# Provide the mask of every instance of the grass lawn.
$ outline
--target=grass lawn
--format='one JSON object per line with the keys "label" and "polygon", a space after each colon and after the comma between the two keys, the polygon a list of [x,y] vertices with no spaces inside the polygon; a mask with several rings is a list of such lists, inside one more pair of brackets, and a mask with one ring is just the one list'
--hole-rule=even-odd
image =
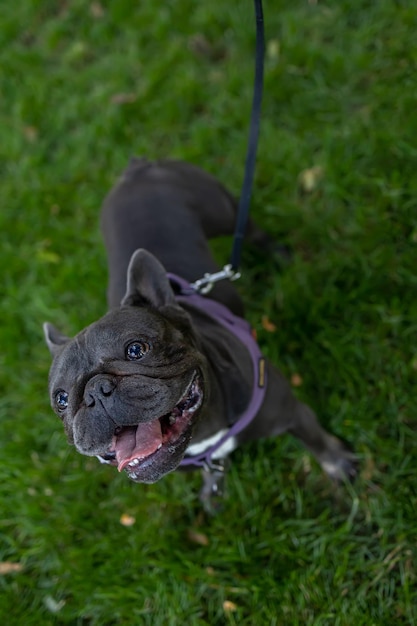
{"label": "grass lawn", "polygon": [[[239,287],[264,351],[293,382],[297,394],[315,408],[326,427],[352,443],[361,459],[360,477],[352,487],[334,488],[309,455],[289,437],[253,444],[234,453],[224,512],[212,520],[202,514],[198,503],[199,475],[175,473],[153,486],[138,485],[70,448],[47,400],[47,376],[50,361],[40,326],[47,319],[71,335],[105,312],[106,262],[97,216],[103,198],[132,155],[182,158],[204,167],[239,194],[243,171],[252,88],[254,33],[252,2],[181,0],[167,2],[14,0],[3,4],[0,31],[1,100],[0,105],[0,253],[2,272],[0,378],[0,620],[9,626],[217,625],[278,626],[385,626],[417,624],[417,435],[416,376],[417,288],[417,8],[412,0],[265,1],[267,49],[263,114],[253,205],[255,219],[294,251],[293,262],[279,273],[270,259],[247,249]],[[222,241],[214,247],[221,263],[228,261],[230,241]]]}

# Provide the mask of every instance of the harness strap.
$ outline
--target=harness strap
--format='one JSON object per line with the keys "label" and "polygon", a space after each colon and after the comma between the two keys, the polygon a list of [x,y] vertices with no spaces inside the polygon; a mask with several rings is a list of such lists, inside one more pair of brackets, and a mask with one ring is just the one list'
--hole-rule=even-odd
{"label": "harness strap", "polygon": [[192,465],[208,469],[213,467],[212,457],[215,452],[229,439],[237,435],[251,423],[261,406],[265,396],[267,377],[266,362],[252,334],[250,325],[247,321],[233,314],[227,307],[216,301],[198,294],[187,281],[173,274],[168,274],[169,280],[179,292],[175,295],[178,302],[187,302],[203,310],[230,331],[245,345],[252,359],[253,373],[252,395],[248,406],[238,419],[220,439],[207,450],[193,457],[184,458],[180,466],[188,466]]}

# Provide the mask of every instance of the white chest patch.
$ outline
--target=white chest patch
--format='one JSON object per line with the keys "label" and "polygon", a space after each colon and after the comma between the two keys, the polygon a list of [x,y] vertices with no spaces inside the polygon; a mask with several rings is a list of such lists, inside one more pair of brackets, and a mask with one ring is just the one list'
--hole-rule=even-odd
{"label": "white chest patch", "polygon": [[[198,443],[192,444],[187,448],[186,453],[187,456],[196,456],[201,454],[220,441],[228,431],[228,429],[223,429],[211,437],[205,439]],[[235,437],[230,437],[213,453],[212,458],[215,459],[220,459],[224,458],[236,448],[237,444]]]}

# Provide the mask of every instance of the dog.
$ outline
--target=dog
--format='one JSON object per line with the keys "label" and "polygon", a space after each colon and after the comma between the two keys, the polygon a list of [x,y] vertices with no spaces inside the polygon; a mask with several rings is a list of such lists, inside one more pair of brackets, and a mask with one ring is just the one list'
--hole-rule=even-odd
{"label": "dog", "polygon": [[[230,279],[216,283],[209,296],[198,296],[190,285],[203,276],[219,271],[208,245],[209,238],[233,233],[237,208],[233,195],[213,177],[195,166],[181,161],[132,159],[123,175],[104,201],[101,220],[109,263],[108,312],[70,340],[49,323],[44,324],[45,339],[53,358],[49,376],[50,401],[53,409],[63,423],[68,440],[83,455],[94,456],[126,473],[134,482],[153,483],[182,465],[203,467],[204,482],[200,497],[206,510],[213,511],[213,502],[220,493],[225,461],[235,448],[246,442],[287,432],[298,438],[311,452],[329,476],[337,480],[353,479],[356,472],[355,456],[343,442],[323,429],[312,410],[293,395],[290,385],[277,369],[256,352],[249,328],[243,340],[227,323],[244,325],[242,300]],[[270,246],[270,238],[250,220],[247,238],[263,247]],[[212,314],[211,306],[219,308],[220,317]],[[251,417],[247,415],[249,405],[254,405]],[[244,425],[240,422],[242,414],[246,415]]]}

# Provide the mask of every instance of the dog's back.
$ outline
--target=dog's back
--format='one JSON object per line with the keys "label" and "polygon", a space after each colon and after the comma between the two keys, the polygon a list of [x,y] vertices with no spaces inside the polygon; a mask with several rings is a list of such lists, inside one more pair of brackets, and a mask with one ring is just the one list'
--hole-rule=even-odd
{"label": "dog's back", "polygon": [[[167,271],[178,275],[191,282],[200,278],[207,272],[211,273],[219,269],[212,255],[206,239],[217,236],[232,234],[235,222],[236,204],[232,196],[216,179],[200,169],[187,163],[169,160],[150,162],[145,159],[132,159],[119,181],[106,198],[102,212],[102,227],[108,255],[109,267],[109,281],[108,300],[111,307],[118,306],[125,292],[127,267],[133,252],[139,248],[145,248],[159,259]],[[237,313],[243,312],[240,300],[234,287],[227,281],[216,287],[212,295]]]}

